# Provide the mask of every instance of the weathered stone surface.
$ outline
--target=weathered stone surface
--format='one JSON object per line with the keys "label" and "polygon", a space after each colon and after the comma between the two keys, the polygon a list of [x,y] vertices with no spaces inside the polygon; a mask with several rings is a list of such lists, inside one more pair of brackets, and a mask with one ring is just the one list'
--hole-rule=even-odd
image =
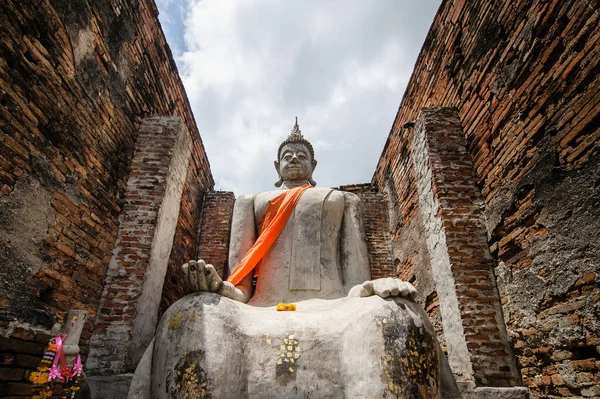
{"label": "weathered stone surface", "polygon": [[0,279],[2,283],[0,287],[0,297],[5,298],[4,306],[0,307],[0,317],[5,320],[23,319],[50,329],[54,323],[53,317],[44,307],[43,303],[30,288],[28,282],[31,275],[36,273],[45,267],[43,252],[41,248],[47,232],[48,228],[56,222],[53,208],[51,207],[52,193],[37,180],[32,178],[23,178],[17,182],[11,195],[0,203],[0,223],[3,227],[0,232]]}
{"label": "weathered stone surface", "polygon": [[112,376],[94,376],[88,377],[88,383],[93,393],[93,399],[108,399],[125,398],[127,397],[129,388],[133,375],[125,373],[120,375]]}
{"label": "weathered stone surface", "polygon": [[[387,398],[454,397],[442,395],[440,381],[442,352],[437,343],[433,329],[419,305],[405,299],[385,300],[376,296],[365,298],[346,298],[334,300],[310,300],[298,302],[296,312],[277,312],[274,307],[253,307],[213,294],[195,294],[179,301],[166,312],[158,327],[153,355],[151,388],[134,398],[181,398],[191,396],[217,397],[316,398],[370,397]],[[134,385],[140,371],[134,377]]]}
{"label": "weathered stone surface", "polygon": [[529,389],[522,387],[498,388],[482,387],[472,389],[463,393],[463,399],[530,399]]}

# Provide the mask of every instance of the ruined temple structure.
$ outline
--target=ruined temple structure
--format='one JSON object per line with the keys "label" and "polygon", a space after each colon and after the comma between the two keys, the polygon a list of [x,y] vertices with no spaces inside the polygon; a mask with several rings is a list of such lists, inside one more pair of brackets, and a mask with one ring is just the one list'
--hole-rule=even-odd
{"label": "ruined temple structure", "polygon": [[[444,0],[433,22],[370,183],[339,187],[358,194],[365,203],[365,223],[372,277],[398,276],[416,285],[419,301],[431,317],[456,379],[467,398],[600,397],[600,147],[600,2],[591,0],[484,1]],[[0,398],[32,396],[28,376],[36,368],[49,337],[64,330],[69,309],[88,313],[79,343],[95,398],[125,398],[133,370],[153,335],[159,316],[185,292],[179,266],[189,259],[204,258],[222,273],[226,268],[233,193],[215,191],[209,165],[181,80],[157,19],[158,11],[152,0],[4,0],[0,2]]]}

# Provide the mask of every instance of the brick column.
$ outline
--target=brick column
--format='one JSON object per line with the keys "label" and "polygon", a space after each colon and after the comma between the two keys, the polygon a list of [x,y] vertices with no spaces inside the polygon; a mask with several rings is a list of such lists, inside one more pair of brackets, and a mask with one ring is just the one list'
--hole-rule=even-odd
{"label": "brick column", "polygon": [[467,149],[464,135],[457,112],[452,108],[431,109],[423,109],[416,123],[412,145],[412,155],[419,195],[419,203],[425,229],[433,273],[439,298],[444,334],[446,340],[450,365],[458,381],[464,381],[463,387],[484,386],[503,387],[521,385],[504,323],[499,295],[496,286],[492,257],[489,251],[484,221],[482,198],[475,182],[472,162]]}
{"label": "brick column", "polygon": [[231,225],[235,197],[233,192],[223,191],[209,191],[205,193],[202,209],[202,217],[200,225],[200,230],[198,248],[198,259],[202,259],[215,267],[220,276],[224,276],[228,269],[228,261],[229,245]]}
{"label": "brick column", "polygon": [[[86,366],[89,375],[104,376],[132,372],[154,334],[163,284],[177,223],[182,192],[191,151],[190,136],[183,122],[178,117],[151,117],[145,119],[140,127],[123,205],[119,220],[119,230],[112,257],[105,277],[102,298],[98,309],[94,332],[90,341],[90,351]],[[118,392],[118,387],[112,386],[112,392]],[[96,385],[102,386],[102,378]],[[125,386],[129,383],[118,380]]]}

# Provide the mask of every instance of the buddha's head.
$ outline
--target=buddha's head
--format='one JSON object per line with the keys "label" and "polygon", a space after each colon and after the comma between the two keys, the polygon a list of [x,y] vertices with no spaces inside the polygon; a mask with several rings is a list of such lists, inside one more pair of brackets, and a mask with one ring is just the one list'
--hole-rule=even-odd
{"label": "buddha's head", "polygon": [[314,158],[314,150],[311,144],[302,135],[296,118],[295,124],[288,138],[281,143],[278,150],[277,160],[273,162],[279,176],[279,180],[274,185],[279,188],[282,184],[293,185],[309,183],[314,187],[317,183],[311,178],[317,162]]}

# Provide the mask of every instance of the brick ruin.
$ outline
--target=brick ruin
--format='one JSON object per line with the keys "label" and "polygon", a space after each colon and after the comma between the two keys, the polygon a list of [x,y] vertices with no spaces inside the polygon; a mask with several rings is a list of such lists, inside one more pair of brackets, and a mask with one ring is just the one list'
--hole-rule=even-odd
{"label": "brick ruin", "polygon": [[[143,117],[154,115],[177,116],[188,133],[190,153],[182,180],[180,195],[182,199],[172,245],[176,249],[170,253],[175,264],[196,254],[199,209],[204,193],[214,185],[206,155],[179,75],[157,18],[158,10],[152,1],[7,1],[0,2],[0,218],[0,281],[0,397],[30,395],[31,388],[26,379],[38,361],[49,338],[62,329],[68,309],[83,309],[89,314],[80,341],[81,353],[87,358],[92,331],[103,326],[99,315],[106,315],[115,321],[135,312],[133,308],[104,301],[100,309],[102,294],[108,289],[104,282],[121,226],[118,220],[147,200],[126,196],[128,181],[137,172],[132,160]],[[165,303],[183,295],[183,289],[166,283]],[[136,244],[142,253],[146,244],[140,239]],[[166,280],[170,281],[174,269],[170,268]],[[122,281],[123,291],[129,282]],[[149,227],[156,221],[148,220]]]}
{"label": "brick ruin", "polygon": [[[600,397],[600,324],[598,306],[600,297],[598,229],[600,107],[599,2],[573,1],[541,1],[525,2],[445,1],[439,9],[418,59],[372,181],[391,200],[392,252],[399,273],[407,278],[413,270],[427,309],[435,320],[443,316],[441,287],[434,276],[442,254],[450,258],[450,274],[454,279],[461,320],[457,319],[473,361],[474,380],[477,384],[506,385],[499,375],[485,375],[492,369],[482,356],[484,346],[501,343],[489,324],[469,320],[481,310],[471,306],[489,296],[484,290],[493,290],[494,275],[505,325],[522,381],[534,397]],[[422,176],[414,156],[416,145],[427,147],[431,155],[424,166],[432,175],[428,182],[439,205],[433,218],[423,201]],[[432,253],[426,217],[441,224],[437,233],[446,237],[447,254]],[[442,317],[439,323],[449,349],[447,328]],[[453,107],[449,110],[425,110],[437,107]],[[412,247],[405,246],[408,239],[415,243]]]}
{"label": "brick ruin", "polygon": [[[420,301],[431,317],[465,397],[527,397],[600,397],[600,250],[596,232],[600,230],[600,81],[599,2],[550,0],[503,2],[444,0],[437,14],[420,54],[371,182],[339,187],[358,194],[365,204],[365,226],[373,278],[395,275],[416,285]],[[157,18],[158,11],[152,0],[5,1],[0,6],[0,282],[0,397],[29,396],[28,374],[36,367],[47,340],[63,328],[68,310],[79,309],[89,314],[79,342],[92,385],[101,397],[121,397],[161,312],[186,293],[178,267],[190,258],[204,258],[225,275],[234,193],[215,191],[208,161],[183,86]]]}

